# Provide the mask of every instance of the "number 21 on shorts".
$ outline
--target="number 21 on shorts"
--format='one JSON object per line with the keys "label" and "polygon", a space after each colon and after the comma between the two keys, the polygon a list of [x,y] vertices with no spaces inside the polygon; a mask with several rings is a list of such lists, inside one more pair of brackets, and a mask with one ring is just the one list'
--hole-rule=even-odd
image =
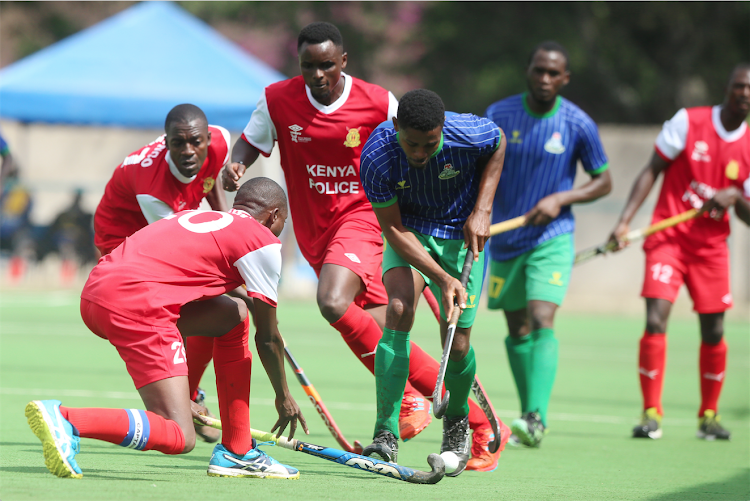
{"label": "number 21 on shorts", "polygon": [[171,349],[175,352],[173,361],[175,366],[182,363],[185,363],[186,357],[185,349],[183,343],[178,341],[174,341],[171,346]]}
{"label": "number 21 on shorts", "polygon": [[652,278],[653,280],[661,282],[668,285],[673,274],[673,267],[667,264],[657,263],[650,267],[652,274]]}

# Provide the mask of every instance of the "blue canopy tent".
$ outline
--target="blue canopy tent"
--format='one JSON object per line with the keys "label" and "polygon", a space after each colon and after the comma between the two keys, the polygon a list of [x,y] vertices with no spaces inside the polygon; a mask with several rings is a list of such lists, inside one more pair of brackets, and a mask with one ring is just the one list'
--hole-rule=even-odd
{"label": "blue canopy tent", "polygon": [[265,86],[287,77],[240,49],[211,28],[179,7],[169,2],[142,2],[94,26],[42,50],[0,71],[0,118],[28,122],[121,126],[133,128],[162,128],[167,112],[177,104],[188,102],[203,108],[210,122],[236,131],[244,128]]}

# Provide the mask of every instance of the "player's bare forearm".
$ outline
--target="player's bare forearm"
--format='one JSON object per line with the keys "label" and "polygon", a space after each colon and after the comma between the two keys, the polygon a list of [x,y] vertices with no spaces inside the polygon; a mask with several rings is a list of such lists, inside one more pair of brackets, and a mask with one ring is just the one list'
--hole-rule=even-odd
{"label": "player's bare forearm", "polygon": [[466,246],[472,249],[475,261],[479,260],[479,252],[483,250],[484,246],[490,235],[490,219],[493,201],[503,168],[506,145],[505,136],[502,132],[501,140],[497,149],[490,157],[482,171],[476,204],[464,226],[464,237]]}
{"label": "player's bare forearm", "polygon": [[220,183],[216,182],[212,188],[206,195],[206,199],[213,210],[225,212],[229,210],[224,191],[221,187]]}
{"label": "player's bare forearm", "polygon": [[738,218],[743,221],[746,225],[750,226],[750,201],[741,196],[740,197],[735,204],[735,212]]}
{"label": "player's bare forearm", "polygon": [[424,249],[420,242],[412,232],[402,225],[400,210],[397,203],[388,207],[374,208],[375,212],[388,245],[393,247],[401,257],[436,283],[444,283],[449,276]]}
{"label": "player's bare forearm", "polygon": [[705,212],[718,219],[722,218],[725,211],[734,205],[736,216],[746,224],[750,226],[750,203],[743,195],[743,191],[739,188],[735,186],[730,186],[719,191],[710,199],[706,201],[700,211]]}
{"label": "player's bare forearm", "polygon": [[222,170],[222,182],[223,188],[227,191],[236,191],[239,187],[239,181],[246,171],[247,166],[251,165],[256,161],[260,154],[259,150],[254,147],[241,137],[236,141],[232,150],[231,161]]}
{"label": "player's bare forearm", "polygon": [[592,176],[588,182],[578,188],[558,193],[558,195],[561,207],[571,205],[591,202],[600,198],[610,193],[612,188],[611,175],[607,169],[599,174]]}
{"label": "player's bare forearm", "polygon": [[650,192],[659,175],[669,164],[654,151],[649,162],[644,168],[635,180],[627,201],[620,218],[620,223],[629,224],[637,211]]}

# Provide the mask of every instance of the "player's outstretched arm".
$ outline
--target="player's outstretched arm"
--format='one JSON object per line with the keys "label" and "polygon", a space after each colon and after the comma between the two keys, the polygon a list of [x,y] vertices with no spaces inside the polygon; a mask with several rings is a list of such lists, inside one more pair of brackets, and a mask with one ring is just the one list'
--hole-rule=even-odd
{"label": "player's outstretched arm", "polygon": [[609,170],[591,176],[589,182],[577,188],[565,191],[554,193],[543,198],[526,214],[527,224],[534,225],[544,225],[548,224],[558,216],[562,207],[578,203],[585,203],[593,201],[610,193],[612,185]]}
{"label": "player's outstretched arm", "polygon": [[244,174],[247,166],[252,165],[257,159],[260,154],[259,150],[252,146],[244,139],[241,137],[237,139],[232,150],[231,161],[222,170],[222,184],[225,191],[236,191],[240,186],[239,180]]}
{"label": "player's outstretched arm", "polygon": [[628,244],[622,239],[630,230],[629,226],[630,222],[649,193],[661,172],[670,164],[654,151],[649,163],[644,168],[635,180],[627,201],[619,219],[614,229],[610,235],[609,239],[617,242],[617,251],[623,248]]}
{"label": "player's outstretched arm", "polygon": [[296,402],[290,394],[287,384],[284,367],[284,347],[283,340],[277,329],[276,308],[260,300],[255,300],[255,318],[257,325],[257,332],[255,338],[256,347],[262,363],[276,394],[275,404],[279,417],[271,431],[275,432],[278,428],[277,437],[290,425],[289,437],[292,438],[296,430],[298,420],[306,434],[309,434],[306,422]]}
{"label": "player's outstretched arm", "polygon": [[500,143],[494,153],[486,160],[486,164],[482,172],[479,187],[477,201],[463,228],[465,242],[465,246],[472,250],[474,257],[474,261],[478,261],[479,255],[490,236],[491,211],[495,194],[500,178],[504,162],[506,146],[505,134],[501,131]]}
{"label": "player's outstretched arm", "polygon": [[398,203],[385,207],[373,207],[388,245],[392,246],[401,257],[441,287],[443,297],[444,311],[449,312],[453,310],[453,298],[457,298],[461,309],[465,309],[466,295],[460,282],[442,269],[437,263],[425,250],[414,234],[401,224],[401,215]]}
{"label": "player's outstretched arm", "polygon": [[724,213],[729,207],[734,206],[738,218],[743,221],[746,225],[750,226],[750,203],[743,195],[742,191],[735,186],[731,186],[717,192],[710,200],[706,201],[701,209],[701,212],[706,212],[713,217],[718,219],[722,217]]}

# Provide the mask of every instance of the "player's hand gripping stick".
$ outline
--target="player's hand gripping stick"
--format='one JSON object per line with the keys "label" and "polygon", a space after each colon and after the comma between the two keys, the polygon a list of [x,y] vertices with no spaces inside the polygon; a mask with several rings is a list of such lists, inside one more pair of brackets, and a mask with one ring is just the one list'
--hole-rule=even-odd
{"label": "player's hand gripping stick", "polygon": [[[288,439],[284,437],[277,437],[271,433],[251,429],[252,437],[259,441],[266,442],[272,442],[281,447],[294,451],[301,452],[360,470],[393,478],[399,480],[419,484],[434,484],[440,481],[445,475],[445,465],[443,459],[437,454],[429,454],[427,461],[433,471],[427,472],[418,470],[354,453],[316,445],[294,439]],[[221,429],[221,420],[204,416],[204,422],[200,423],[216,428]]]}
{"label": "player's hand gripping stick", "polygon": [[[671,227],[696,217],[700,212],[696,209],[689,210],[656,223],[647,227],[631,231],[624,236],[622,240],[627,242],[631,242]],[[614,251],[618,245],[616,241],[611,240],[604,244],[578,252],[575,256],[574,265],[580,264],[590,260],[594,257]]]}
{"label": "player's hand gripping stick", "polygon": [[[444,347],[440,363],[435,389],[433,395],[433,411],[436,418],[441,419],[445,413],[449,402],[450,393],[447,389],[442,396],[442,389],[448,360],[461,311],[459,304],[458,298],[454,296],[454,305],[450,323],[448,325]],[[474,259],[473,251],[469,248],[467,251],[461,274],[460,281],[463,288],[466,288],[471,271]]]}

